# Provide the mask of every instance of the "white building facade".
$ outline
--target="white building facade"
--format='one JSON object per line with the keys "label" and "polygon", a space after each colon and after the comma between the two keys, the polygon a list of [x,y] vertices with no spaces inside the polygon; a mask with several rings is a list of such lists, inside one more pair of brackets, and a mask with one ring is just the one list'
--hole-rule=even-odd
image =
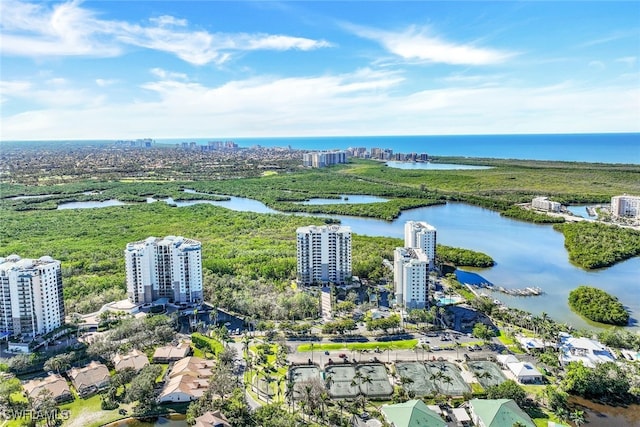
{"label": "white building facade", "polygon": [[303,154],[303,166],[307,167],[320,168],[337,164],[342,164],[347,163],[347,151],[331,151],[329,152],[317,152],[307,153]]}
{"label": "white building facade", "polygon": [[561,203],[552,201],[545,197],[537,197],[532,199],[532,207],[539,210],[553,212],[560,212],[562,207]]}
{"label": "white building facade", "polygon": [[416,248],[405,248],[399,247],[394,250],[394,277],[395,295],[397,303],[402,305],[408,309],[423,308],[427,305],[428,299],[429,259],[422,249]]}
{"label": "white building facade", "polygon": [[612,216],[617,217],[627,217],[631,218],[640,219],[640,196],[635,196],[624,195],[620,196],[616,196],[612,197],[611,202],[611,210]]}
{"label": "white building facade", "polygon": [[178,303],[196,302],[202,300],[202,266],[201,243],[195,240],[177,236],[168,236],[164,238],[149,237],[145,240],[127,244],[124,253],[125,257],[127,289],[129,299],[136,304],[149,303],[160,298],[166,298],[170,301]]}
{"label": "white building facade", "polygon": [[404,244],[406,248],[420,248],[428,258],[428,264],[430,271],[435,268],[436,249],[437,239],[437,231],[435,227],[423,221],[408,221],[405,223],[404,234]]}
{"label": "white building facade", "polygon": [[325,283],[344,284],[352,275],[351,244],[351,228],[336,225],[315,226],[300,227],[296,230],[297,234],[297,279],[299,284],[308,285]]}
{"label": "white building facade", "polygon": [[62,288],[61,262],[47,256],[36,259],[23,259],[16,255],[11,255],[6,258],[0,258],[0,333],[7,332],[13,336],[33,337],[45,334],[63,325],[65,316]]}

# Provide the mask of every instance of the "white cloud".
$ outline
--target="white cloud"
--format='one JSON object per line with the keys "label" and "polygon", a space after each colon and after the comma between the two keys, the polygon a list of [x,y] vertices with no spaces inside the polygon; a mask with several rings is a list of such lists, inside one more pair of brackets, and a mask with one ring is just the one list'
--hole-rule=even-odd
{"label": "white cloud", "polygon": [[187,20],[178,18],[171,16],[167,15],[163,15],[156,18],[150,18],[150,21],[154,23],[159,26],[183,26],[181,27],[187,26]]}
{"label": "white cloud", "polygon": [[472,44],[463,44],[447,41],[439,37],[429,34],[426,29],[412,26],[403,31],[395,32],[350,25],[345,25],[345,27],[361,37],[376,41],[391,53],[404,59],[458,65],[487,65],[500,63],[515,55],[511,52],[487,48],[477,47]]}
{"label": "white cloud", "polygon": [[67,56],[87,56],[106,57],[118,55],[121,51],[119,46],[100,40],[99,34],[105,32],[105,22],[95,18],[92,12],[78,7],[78,2],[71,2],[54,5],[50,10],[47,3],[39,4],[24,3],[12,0],[0,2],[0,27],[2,31],[2,43],[0,47],[3,53],[19,56],[42,57]]}
{"label": "white cloud", "polygon": [[41,83],[26,81],[1,81],[0,86],[3,102],[13,99],[20,99],[44,108],[90,107],[104,103],[104,96],[92,93],[86,89],[76,87],[70,84],[66,79],[58,78],[52,78]]}
{"label": "white cloud", "polygon": [[265,49],[278,50],[283,50],[296,49],[304,51],[328,47],[332,47],[332,44],[323,40],[315,40],[306,38],[294,37],[279,35],[270,35],[262,34],[256,36],[246,35],[245,45],[247,50],[261,50]]}
{"label": "white cloud", "polygon": [[102,87],[106,87],[114,84],[118,82],[116,79],[105,79],[99,78],[94,80],[97,86]]}
{"label": "white cloud", "polygon": [[14,0],[0,1],[0,27],[2,31],[2,43],[0,48],[4,54],[41,58],[45,57],[76,56],[110,57],[122,54],[127,45],[166,52],[194,65],[204,65],[212,62],[219,64],[226,62],[234,52],[256,50],[308,50],[328,47],[332,45],[326,41],[283,35],[235,33],[211,33],[204,30],[190,29],[187,20],[167,15],[151,18],[146,26],[127,22],[101,19],[91,10],[83,8],[77,0],[50,6],[50,3],[33,4]]}
{"label": "white cloud", "polygon": [[188,78],[187,74],[168,71],[160,68],[153,68],[150,70],[151,74],[164,80],[171,79],[187,80]]}
{"label": "white cloud", "polygon": [[[2,137],[8,139],[91,138],[177,137],[236,137],[247,136],[443,134],[538,133],[640,131],[637,110],[640,88],[632,84],[600,87],[584,86],[577,82],[565,81],[546,86],[525,85],[477,86],[453,82],[440,88],[402,93],[398,90],[403,82],[403,75],[363,69],[352,73],[290,78],[265,77],[231,81],[217,86],[210,86],[169,77],[144,84],[144,89],[156,94],[149,100],[123,104],[108,104],[103,101],[76,105],[43,104],[43,108],[3,118]],[[11,82],[7,85],[25,93],[36,93],[43,101],[43,92],[21,82]],[[91,93],[84,92],[82,100],[91,99]],[[51,98],[61,96],[60,92],[50,92]]]}

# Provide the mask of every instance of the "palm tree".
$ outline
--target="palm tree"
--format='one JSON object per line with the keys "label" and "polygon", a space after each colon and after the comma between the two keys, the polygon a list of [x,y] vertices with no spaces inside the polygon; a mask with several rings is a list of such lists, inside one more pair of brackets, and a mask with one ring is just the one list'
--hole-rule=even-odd
{"label": "palm tree", "polygon": [[558,418],[561,422],[565,422],[568,421],[569,417],[569,413],[567,409],[563,407],[559,408],[558,408],[555,413]]}
{"label": "palm tree", "polygon": [[295,382],[290,379],[286,382],[285,394],[285,398],[287,401],[290,409],[292,409],[295,397]]}
{"label": "palm tree", "polygon": [[356,406],[361,406],[363,412],[366,410],[366,406],[368,402],[368,400],[366,396],[361,394],[356,399]]}
{"label": "palm tree", "polygon": [[482,372],[476,374],[476,377],[479,379],[485,379],[489,380],[493,378],[492,374],[490,372],[486,371],[482,371]]}
{"label": "palm tree", "polygon": [[333,377],[332,375],[327,375],[325,379],[325,385],[328,391],[329,390],[330,390],[334,382]]}
{"label": "palm tree", "polygon": [[580,410],[574,410],[569,416],[572,422],[573,421],[576,426],[576,427],[580,427],[580,425],[585,423],[586,421],[584,411]]}
{"label": "palm tree", "polygon": [[368,397],[369,393],[369,384],[372,384],[372,379],[370,375],[366,375],[362,376],[362,383],[366,384],[366,391],[365,393]]}
{"label": "palm tree", "polygon": [[462,346],[462,344],[460,342],[456,341],[454,345],[456,350],[456,361],[460,360],[459,359],[459,351]]}
{"label": "palm tree", "polygon": [[275,378],[269,373],[265,371],[263,371],[263,380],[265,381],[266,385],[266,389],[267,403],[270,403],[270,384],[274,382]]}
{"label": "palm tree", "polygon": [[446,384],[447,384],[446,391],[447,389],[447,395],[449,391],[449,386],[453,384],[453,381],[451,377],[447,375],[443,375],[441,379],[442,382]]}
{"label": "palm tree", "polygon": [[402,376],[400,379],[400,383],[402,387],[403,392],[404,391],[409,388],[409,385],[414,383],[414,381],[413,379],[408,377]]}
{"label": "palm tree", "polygon": [[321,410],[322,418],[323,422],[325,420],[327,403],[331,400],[327,392],[323,392],[320,394]]}

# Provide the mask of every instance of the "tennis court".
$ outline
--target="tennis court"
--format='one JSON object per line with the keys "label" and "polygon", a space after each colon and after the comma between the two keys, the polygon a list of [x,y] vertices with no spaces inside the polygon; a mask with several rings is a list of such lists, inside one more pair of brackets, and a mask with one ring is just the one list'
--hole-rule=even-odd
{"label": "tennis court", "polygon": [[466,363],[470,370],[478,380],[481,385],[485,389],[489,387],[498,385],[506,381],[506,378],[500,369],[495,363],[488,361],[475,361]]}
{"label": "tennis court", "polygon": [[429,362],[425,364],[428,375],[428,379],[433,382],[440,393],[450,396],[460,396],[467,392],[471,392],[470,386],[463,379],[459,370],[454,364],[447,362]]}
{"label": "tennis court", "polygon": [[325,367],[325,382],[329,390],[329,395],[334,398],[356,398],[360,392],[360,386],[352,380],[356,377],[356,369],[350,364],[348,365],[330,365]]}
{"label": "tennis court", "polygon": [[358,365],[357,370],[360,374],[360,392],[370,398],[385,398],[393,394],[393,388],[389,381],[387,372],[384,364],[376,363]]}
{"label": "tennis court", "polygon": [[434,394],[437,390],[433,383],[428,380],[429,375],[423,362],[399,362],[395,364],[397,376],[401,379],[402,386],[406,391],[414,393],[416,397]]}
{"label": "tennis court", "polygon": [[297,366],[290,368],[289,373],[289,377],[294,383],[294,399],[299,399],[304,396],[300,390],[300,386],[297,385],[309,379],[316,378],[321,379],[319,367],[312,365],[304,365],[302,366]]}

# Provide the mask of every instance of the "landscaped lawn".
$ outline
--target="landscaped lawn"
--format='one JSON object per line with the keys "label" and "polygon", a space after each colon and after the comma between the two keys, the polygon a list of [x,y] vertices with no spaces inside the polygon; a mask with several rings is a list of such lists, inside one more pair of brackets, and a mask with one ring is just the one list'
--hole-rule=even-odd
{"label": "landscaped lawn", "polygon": [[[119,414],[117,409],[107,411],[101,410],[101,404],[100,395],[98,394],[86,399],[77,398],[73,402],[60,406],[61,411],[64,410],[68,411],[69,418],[63,422],[63,426],[68,427],[98,427],[104,424],[123,418],[123,416]],[[126,409],[129,413],[131,410],[130,405],[121,405],[120,407]]]}
{"label": "landscaped lawn", "polygon": [[345,350],[349,351],[354,350],[369,350],[377,348],[381,350],[392,349],[413,349],[418,343],[418,339],[411,339],[409,340],[377,342],[353,343],[331,343],[309,344],[303,344],[297,347],[298,352],[306,352],[314,350]]}

